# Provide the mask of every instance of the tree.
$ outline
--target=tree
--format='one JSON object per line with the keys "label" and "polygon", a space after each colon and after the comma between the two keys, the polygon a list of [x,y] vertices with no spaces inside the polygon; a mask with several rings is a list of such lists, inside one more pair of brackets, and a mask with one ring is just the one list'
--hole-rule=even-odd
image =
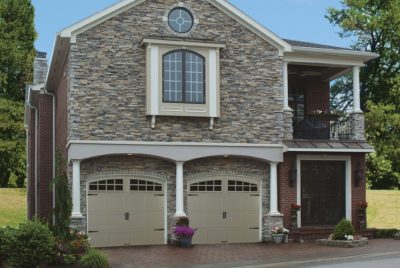
{"label": "tree", "polygon": [[1,0],[0,3],[0,97],[18,101],[24,101],[24,91],[25,85],[32,82],[33,72],[33,63],[35,55],[34,43],[36,36],[36,32],[34,26],[34,9],[30,0]]}
{"label": "tree", "polygon": [[[400,121],[399,117],[400,109],[400,11],[400,0],[342,0],[342,9],[329,8],[327,18],[332,24],[340,26],[342,30],[339,34],[342,38],[351,37],[357,38],[352,48],[378,53],[381,57],[367,63],[366,67],[361,70],[361,93],[362,107],[366,112],[366,128],[367,140],[374,145],[377,152],[366,159],[369,170],[367,174],[371,188],[387,188],[400,187],[400,159]],[[341,85],[339,83],[336,90],[340,96],[349,93],[348,82]]]}
{"label": "tree", "polygon": [[0,187],[7,187],[10,175],[13,173],[18,177],[18,181],[17,185],[20,187],[23,186],[25,175],[25,133],[22,119],[24,116],[24,108],[22,103],[0,98],[0,172]]}

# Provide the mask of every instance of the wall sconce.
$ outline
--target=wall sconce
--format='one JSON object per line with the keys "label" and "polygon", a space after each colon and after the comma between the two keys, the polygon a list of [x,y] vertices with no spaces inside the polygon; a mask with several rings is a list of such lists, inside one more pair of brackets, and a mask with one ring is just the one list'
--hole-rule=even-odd
{"label": "wall sconce", "polygon": [[356,168],[354,172],[354,183],[355,187],[358,187],[360,185],[360,181],[361,182],[365,179],[364,175],[364,171],[361,167],[361,166],[360,162],[357,162]]}
{"label": "wall sconce", "polygon": [[289,182],[289,186],[292,187],[295,185],[297,178],[297,165],[296,161],[293,161],[291,166],[291,170],[290,168],[288,176]]}

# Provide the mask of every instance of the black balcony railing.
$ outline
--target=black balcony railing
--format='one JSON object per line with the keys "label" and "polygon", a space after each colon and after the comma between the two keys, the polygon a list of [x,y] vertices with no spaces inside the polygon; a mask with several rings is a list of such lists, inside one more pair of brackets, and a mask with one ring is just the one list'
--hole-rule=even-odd
{"label": "black balcony railing", "polygon": [[293,135],[294,139],[326,140],[347,140],[351,139],[352,135],[351,130],[351,126],[349,118],[345,116],[342,117],[334,115],[309,115],[300,120],[295,118],[293,125]]}

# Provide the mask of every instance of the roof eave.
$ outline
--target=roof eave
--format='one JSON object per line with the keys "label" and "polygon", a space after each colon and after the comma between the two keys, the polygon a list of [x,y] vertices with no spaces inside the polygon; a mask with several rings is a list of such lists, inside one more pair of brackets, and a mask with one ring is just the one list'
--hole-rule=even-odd
{"label": "roof eave", "polygon": [[352,50],[348,50],[321,48],[301,47],[297,46],[293,46],[292,48],[292,52],[297,52],[313,54],[319,54],[337,56],[348,56],[360,59],[364,62],[367,62],[371,60],[375,59],[379,57],[379,54],[368,52]]}

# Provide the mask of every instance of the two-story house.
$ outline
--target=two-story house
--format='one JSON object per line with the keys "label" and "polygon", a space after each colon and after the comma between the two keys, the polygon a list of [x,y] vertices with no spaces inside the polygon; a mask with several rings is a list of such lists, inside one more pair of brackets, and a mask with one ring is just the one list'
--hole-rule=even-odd
{"label": "two-story house", "polygon": [[[26,120],[28,131],[29,217],[49,217],[55,200],[50,184],[55,172],[55,152],[59,150],[67,162],[63,168],[68,171],[73,199],[72,226],[87,231],[94,246],[107,246],[163,244],[168,242],[175,218],[188,215],[192,227],[198,228],[193,243],[226,243],[266,241],[270,239],[272,226],[283,226],[291,228],[296,220],[299,230],[330,229],[344,217],[358,226],[357,204],[365,200],[365,155],[373,150],[364,139],[364,117],[360,107],[359,69],[368,61],[377,58],[376,54],[329,46],[282,39],[224,0],[124,0],[57,33],[47,77],[42,82],[28,88],[26,96]],[[353,109],[346,115],[329,113],[330,82],[339,76],[353,72],[354,88]],[[291,204],[301,204],[301,210],[292,218]],[[38,67],[46,61],[42,58],[37,60]]]}

